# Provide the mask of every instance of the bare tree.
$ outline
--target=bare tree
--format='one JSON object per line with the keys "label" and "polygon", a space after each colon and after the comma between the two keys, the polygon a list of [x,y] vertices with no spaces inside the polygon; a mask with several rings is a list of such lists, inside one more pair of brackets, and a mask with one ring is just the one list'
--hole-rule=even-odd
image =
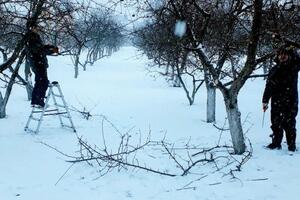
{"label": "bare tree", "polygon": [[[223,95],[225,103],[230,130],[235,153],[242,154],[246,149],[241,121],[241,114],[238,108],[238,94],[240,90],[245,83],[249,75],[252,73],[256,66],[256,60],[257,48],[259,40],[260,32],[262,21],[262,13],[263,3],[261,0],[257,0],[253,2],[253,19],[252,24],[250,28],[248,39],[248,43],[246,53],[246,61],[243,68],[237,73],[235,69],[232,71],[234,76],[233,81],[229,88],[222,84],[217,73],[216,69],[209,60],[208,56],[203,48],[199,46],[195,48],[195,52],[196,51],[204,67],[206,67],[210,74],[212,75],[214,83],[221,91]],[[236,14],[230,14],[237,12],[237,15],[243,8],[243,2],[239,1],[234,2],[227,2],[232,4],[234,9],[230,11],[229,18],[229,22],[236,23],[233,18]],[[189,26],[189,32],[191,39],[195,31]],[[234,36],[229,32],[228,36]],[[203,11],[201,7],[198,8]],[[228,27],[230,27],[230,23]]]}
{"label": "bare tree", "polygon": [[[28,97],[31,96],[31,91],[32,87],[28,80],[29,69],[28,64],[25,68],[25,79],[18,74],[19,69],[24,59],[24,46],[28,38],[29,27],[38,24],[43,27],[50,26],[51,22],[63,19],[70,15],[71,10],[65,12],[60,9],[65,5],[64,0],[35,0],[31,1],[21,0],[14,0],[10,1],[1,1],[0,8],[1,12],[0,25],[3,28],[0,32],[1,51],[3,55],[4,59],[2,64],[0,64],[0,74],[7,70],[10,70],[12,74],[4,95],[1,94],[1,118],[5,117],[6,113],[5,112],[7,103],[16,77],[24,85],[26,86],[28,93]],[[15,68],[12,67],[15,63]]]}
{"label": "bare tree", "polygon": [[[27,38],[26,33],[16,44],[16,45],[10,58],[5,61],[4,62],[4,63],[0,65],[0,72],[3,72],[5,69],[10,68],[11,70],[11,66],[18,58],[19,60],[12,74],[11,79],[6,90],[4,98],[1,93],[1,98],[0,103],[1,101],[0,110],[0,118],[4,118],[6,115],[6,107],[9,97],[11,93],[12,87],[14,83],[15,78],[17,77],[19,68],[23,61],[25,54],[24,50],[22,53],[21,53]],[[39,16],[42,12],[42,8],[45,2],[45,1],[41,0],[39,1],[34,2],[32,3],[37,3],[32,7],[34,7],[31,11],[31,12],[26,19],[28,20],[27,22],[33,23],[37,23],[37,20]],[[11,1],[7,2],[3,2],[0,6],[3,11],[3,7],[7,8],[6,13],[4,13],[4,17],[5,15],[6,14],[11,15],[11,12],[13,15],[17,15],[17,7],[18,7],[15,3],[20,3],[20,5],[23,5],[27,3],[24,1],[19,1],[21,2],[15,1]],[[13,30],[9,30],[9,32],[5,32],[2,34],[7,35],[13,34]],[[16,19],[17,21],[23,18],[23,15],[21,14],[19,19]],[[20,52],[21,54],[19,57]]]}
{"label": "bare tree", "polygon": [[[148,12],[151,17],[149,20],[149,24],[137,31],[136,45],[151,59],[160,67],[165,67],[166,72],[163,75],[171,76],[175,86],[182,86],[191,105],[194,103],[195,95],[204,81],[207,89],[207,122],[215,122],[216,94],[216,88],[213,82],[212,76],[208,72],[202,65],[198,57],[193,52],[190,47],[192,42],[190,38],[186,37],[177,37],[174,33],[174,27],[177,22],[183,22],[184,17],[179,16],[171,5],[171,2],[166,1],[160,6],[149,6]],[[193,7],[187,4],[186,7],[190,7],[190,10],[186,9],[182,4],[180,9],[187,13],[186,14],[192,20],[195,27],[200,27],[201,24],[204,24],[203,18],[201,13],[197,13]],[[218,68],[222,68],[228,55],[225,51],[218,56],[211,56],[216,61]],[[199,30],[199,35],[202,34],[203,30]],[[190,80],[186,85],[184,80]],[[189,89],[187,85],[192,85]],[[190,55],[187,58],[186,55]]]}
{"label": "bare tree", "polygon": [[[154,23],[169,27],[175,26],[177,20],[186,22],[186,34],[177,42],[170,37],[161,44],[160,49],[168,49],[173,42],[179,51],[188,50],[196,54],[196,58],[202,65],[206,78],[207,88],[218,88],[223,95],[235,153],[240,154],[245,151],[244,135],[241,123],[241,114],[238,107],[238,94],[248,79],[255,70],[261,67],[263,63],[271,59],[275,48],[271,32],[276,33],[282,40],[283,36],[291,37],[299,39],[299,34],[294,33],[299,29],[299,2],[285,1],[265,1],[259,0],[249,1],[245,0],[215,1],[189,0],[185,1],[173,0],[167,0],[162,2],[158,5],[154,5],[147,1],[147,10],[150,14]],[[169,34],[173,32],[172,27],[168,29]],[[264,25],[264,29],[260,28]]]}
{"label": "bare tree", "polygon": [[[230,34],[222,34],[223,36],[231,38],[239,39],[232,44],[228,43],[226,44],[230,49],[238,44],[240,50],[237,53],[233,54],[240,57],[245,57],[245,62],[240,63],[239,59],[236,60],[239,62],[230,62],[231,68],[226,73],[223,69],[221,73],[225,73],[229,75],[228,82],[223,83],[220,81],[217,68],[210,62],[206,49],[210,49],[210,47],[204,46],[199,46],[195,49],[202,63],[208,70],[212,76],[215,84],[220,90],[222,92],[224,99],[233,143],[236,153],[242,153],[245,149],[242,127],[240,121],[240,113],[238,107],[238,94],[240,90],[256,68],[273,53],[269,51],[266,51],[270,53],[263,55],[268,47],[259,42],[263,39],[263,30],[261,29],[263,22],[263,11],[268,9],[268,4],[265,4],[261,1],[254,1],[253,4],[247,4],[247,2],[239,1],[232,1],[231,8],[234,8],[227,15],[230,21],[236,25],[232,27],[233,32],[227,32]],[[249,11],[253,13],[253,17],[249,18],[245,17]],[[189,33],[191,38],[193,38],[194,29],[190,28]],[[218,34],[218,29],[215,28],[211,30]],[[262,55],[261,58],[257,59],[257,55]],[[240,40],[239,38],[246,38],[246,40]],[[264,52],[260,51],[259,47],[263,50],[265,50]],[[217,44],[212,47],[219,47]],[[223,22],[227,19],[223,17]],[[247,41],[242,43],[237,41]],[[241,18],[237,18],[240,16],[244,16]],[[233,19],[239,19],[236,21]],[[213,44],[212,42],[207,44]],[[230,51],[232,55],[232,51]]]}
{"label": "bare tree", "polygon": [[[191,106],[194,103],[196,94],[204,82],[204,79],[202,75],[203,69],[196,64],[195,56],[191,55],[191,51],[187,49],[182,48],[182,44],[180,38],[176,37],[173,33],[173,25],[168,23],[169,24],[164,24],[164,22],[158,21],[156,22],[150,23],[136,31],[135,34],[134,44],[146,55],[153,61],[154,65],[153,67],[155,72],[157,72],[161,75],[167,77],[167,80],[172,82],[173,87],[182,87]],[[159,20],[162,16],[157,15],[155,19]],[[156,66],[160,68],[156,71]]]}

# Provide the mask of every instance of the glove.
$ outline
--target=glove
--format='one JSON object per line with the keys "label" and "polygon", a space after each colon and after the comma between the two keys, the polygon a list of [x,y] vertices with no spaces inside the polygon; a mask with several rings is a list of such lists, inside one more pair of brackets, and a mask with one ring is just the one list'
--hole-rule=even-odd
{"label": "glove", "polygon": [[53,53],[59,53],[59,51],[58,47],[54,47],[53,49],[52,47]]}
{"label": "glove", "polygon": [[265,112],[268,108],[268,103],[263,103],[262,108],[263,108],[263,112]]}

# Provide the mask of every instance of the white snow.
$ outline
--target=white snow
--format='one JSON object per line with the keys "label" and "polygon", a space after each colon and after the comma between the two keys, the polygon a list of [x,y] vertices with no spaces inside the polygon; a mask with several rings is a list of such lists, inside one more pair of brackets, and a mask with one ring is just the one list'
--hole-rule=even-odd
{"label": "white snow", "polygon": [[[67,129],[60,128],[58,119],[54,116],[43,122],[40,133],[36,135],[24,132],[24,127],[31,108],[26,98],[25,88],[15,85],[7,109],[8,117],[0,120],[0,200],[64,200],[68,199],[77,200],[121,200],[128,199],[141,200],[154,199],[165,200],[169,199],[176,200],[188,199],[193,200],[238,200],[242,199],[253,200],[263,199],[267,200],[298,199],[300,172],[300,160],[299,151],[290,156],[285,142],[282,150],[270,151],[262,147],[270,142],[270,129],[269,110],[266,115],[264,127],[262,129],[262,117],[261,98],[265,82],[261,80],[251,81],[251,79],[241,91],[239,101],[239,107],[242,113],[243,127],[253,146],[253,157],[243,167],[241,172],[235,173],[238,179],[232,179],[217,172],[191,184],[197,189],[177,190],[200,177],[207,171],[212,171],[210,166],[199,167],[194,173],[184,177],[169,178],[141,171],[113,171],[100,178],[96,168],[92,168],[85,163],[75,164],[58,183],[56,183],[70,166],[65,157],[41,143],[46,143],[68,154],[75,155],[79,147],[74,133]],[[219,131],[210,124],[205,123],[206,106],[206,92],[204,86],[198,93],[195,105],[189,107],[188,102],[182,89],[169,87],[163,79],[154,79],[146,72],[147,59],[137,54],[136,48],[124,47],[110,58],[102,59],[93,66],[89,66],[86,72],[81,72],[78,79],[73,79],[73,67],[68,57],[50,57],[49,78],[60,83],[67,101],[70,105],[82,110],[86,107],[94,116],[89,120],[85,120],[79,113],[71,112],[76,127],[80,136],[88,139],[91,144],[102,144],[101,125],[102,115],[106,116],[120,131],[126,131],[133,127],[135,131],[140,130],[144,137],[151,128],[152,139],[161,140],[166,133],[167,140],[180,146],[190,139],[191,143],[200,145],[204,147],[210,147],[216,144],[219,138]],[[225,119],[225,112],[222,97],[218,92],[217,105],[217,124],[222,127]],[[105,126],[105,134],[111,145],[118,145],[112,141],[113,131]],[[222,143],[230,144],[229,132],[224,132],[222,136]],[[154,160],[149,165],[165,167],[169,161],[164,164]]]}

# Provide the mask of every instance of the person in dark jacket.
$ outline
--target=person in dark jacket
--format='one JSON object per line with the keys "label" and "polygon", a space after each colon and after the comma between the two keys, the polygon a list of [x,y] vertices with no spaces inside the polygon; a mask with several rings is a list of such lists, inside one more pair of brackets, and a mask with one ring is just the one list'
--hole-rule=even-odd
{"label": "person in dark jacket", "polygon": [[268,103],[271,98],[271,128],[273,132],[272,136],[272,142],[266,148],[273,149],[281,149],[281,144],[283,137],[283,132],[285,132],[287,142],[289,151],[296,151],[296,118],[298,111],[298,90],[297,86],[298,82],[298,73],[300,69],[300,61],[299,57],[296,52],[292,48],[288,47],[283,47],[278,50],[277,55],[275,60],[277,64],[270,70],[265,89],[263,95],[262,104],[263,102],[263,111],[265,112],[268,108]]}
{"label": "person in dark jacket", "polygon": [[44,45],[39,34],[40,30],[41,29],[37,26],[32,26],[29,31],[27,35],[26,46],[25,44],[26,55],[26,59],[35,75],[35,84],[33,89],[32,96],[31,105],[33,106],[44,107],[45,103],[44,102],[45,95],[49,84],[47,73],[48,63],[46,55],[49,55],[54,53],[58,53],[58,48],[52,45]]}

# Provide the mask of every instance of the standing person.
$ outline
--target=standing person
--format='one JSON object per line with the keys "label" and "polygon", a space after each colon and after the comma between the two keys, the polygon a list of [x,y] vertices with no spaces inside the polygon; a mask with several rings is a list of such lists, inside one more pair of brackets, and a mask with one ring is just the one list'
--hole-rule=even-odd
{"label": "standing person", "polygon": [[296,151],[296,118],[298,111],[298,90],[297,86],[298,82],[298,72],[300,69],[300,61],[299,57],[295,51],[290,47],[283,47],[278,50],[275,60],[277,64],[270,70],[263,96],[262,102],[263,104],[263,111],[265,112],[268,108],[268,103],[271,98],[271,128],[273,132],[272,136],[272,142],[266,148],[273,149],[281,149],[281,144],[283,137],[283,133],[285,130],[286,139],[288,146],[289,151]]}
{"label": "standing person", "polygon": [[44,45],[39,34],[41,29],[37,25],[30,26],[30,30],[27,35],[27,40],[25,46],[27,63],[28,61],[35,76],[35,84],[33,89],[32,96],[31,105],[43,108],[45,105],[44,100],[47,89],[49,83],[47,73],[48,63],[46,55],[49,55],[54,53],[58,53],[58,48],[52,45]]}

